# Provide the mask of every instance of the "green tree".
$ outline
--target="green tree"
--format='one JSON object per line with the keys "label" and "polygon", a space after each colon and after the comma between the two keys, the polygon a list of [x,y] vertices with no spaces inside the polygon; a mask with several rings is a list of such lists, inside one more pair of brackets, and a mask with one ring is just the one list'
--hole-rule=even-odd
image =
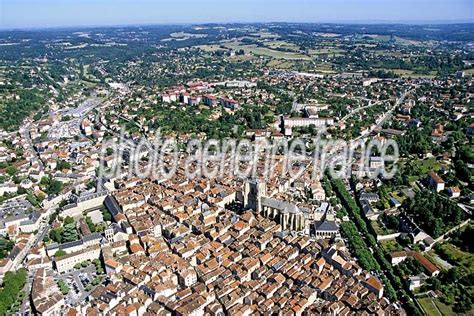
{"label": "green tree", "polygon": [[78,234],[75,225],[75,223],[64,224],[64,229],[62,234],[62,238],[63,242],[68,242],[78,240]]}
{"label": "green tree", "polygon": [[110,212],[104,207],[103,209],[102,207],[102,213],[104,222],[105,221],[112,221],[112,216]]}
{"label": "green tree", "polygon": [[63,239],[63,228],[55,228],[57,229],[52,229],[49,233],[49,235],[50,239],[57,243],[62,243]]}
{"label": "green tree", "polygon": [[86,224],[88,225],[89,229],[91,232],[95,232],[96,231],[96,227],[92,221],[92,219],[88,216],[86,216]]}
{"label": "green tree", "polygon": [[6,173],[10,176],[14,176],[15,175],[17,171],[15,167],[13,166],[9,166],[5,169]]}
{"label": "green tree", "polygon": [[57,163],[56,170],[60,170],[59,171],[66,169],[71,169],[71,164],[69,162],[62,160],[58,160]]}
{"label": "green tree", "polygon": [[16,271],[10,271],[5,273],[3,281],[3,286],[0,290],[0,315],[14,314],[16,310],[13,310],[15,303],[18,299],[20,293],[26,282],[27,277],[27,273],[26,269],[20,269]]}
{"label": "green tree", "polygon": [[54,256],[57,257],[61,257],[67,254],[64,250],[60,249],[57,251],[56,252]]}
{"label": "green tree", "polygon": [[68,294],[70,289],[69,288],[66,283],[65,283],[63,279],[59,279],[58,281],[58,285],[60,290],[63,295],[67,295]]}
{"label": "green tree", "polygon": [[64,220],[64,224],[74,224],[75,222],[74,218],[73,218],[69,216],[67,216]]}

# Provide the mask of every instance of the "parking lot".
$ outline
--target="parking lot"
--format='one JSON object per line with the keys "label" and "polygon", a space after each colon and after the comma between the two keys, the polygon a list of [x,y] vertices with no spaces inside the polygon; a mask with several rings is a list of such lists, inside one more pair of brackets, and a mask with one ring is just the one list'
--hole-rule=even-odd
{"label": "parking lot", "polygon": [[58,274],[57,279],[62,279],[69,288],[69,293],[65,299],[67,304],[76,305],[87,297],[88,293],[86,289],[88,285],[92,285],[92,280],[97,277],[95,265],[90,265],[87,267],[83,268],[59,275]]}

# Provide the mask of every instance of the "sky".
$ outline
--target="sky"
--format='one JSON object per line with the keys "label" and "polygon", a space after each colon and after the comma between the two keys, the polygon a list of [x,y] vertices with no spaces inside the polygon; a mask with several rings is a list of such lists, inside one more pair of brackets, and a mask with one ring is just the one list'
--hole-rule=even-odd
{"label": "sky", "polygon": [[419,23],[474,22],[474,0],[172,0],[24,0],[0,0],[0,29],[17,28],[28,28],[141,24],[155,24],[225,22],[347,22],[373,22],[377,23],[384,22]]}

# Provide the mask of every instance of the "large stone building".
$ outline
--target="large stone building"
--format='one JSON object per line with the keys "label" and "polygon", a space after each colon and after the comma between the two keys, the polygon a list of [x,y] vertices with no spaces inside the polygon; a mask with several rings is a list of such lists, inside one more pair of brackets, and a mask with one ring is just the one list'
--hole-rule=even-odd
{"label": "large stone building", "polygon": [[265,216],[266,217],[274,220],[280,224],[283,230],[306,231],[304,232],[309,233],[309,216],[310,210],[304,208],[300,208],[295,204],[284,201],[277,200],[267,196],[266,187],[265,183],[258,180],[251,180],[246,182],[243,195],[245,208],[251,209]]}
{"label": "large stone building", "polygon": [[55,264],[56,270],[60,273],[62,273],[73,269],[75,265],[83,262],[89,260],[91,261],[99,258],[101,253],[101,249],[100,245],[94,245],[79,251],[75,252],[59,257],[55,258]]}

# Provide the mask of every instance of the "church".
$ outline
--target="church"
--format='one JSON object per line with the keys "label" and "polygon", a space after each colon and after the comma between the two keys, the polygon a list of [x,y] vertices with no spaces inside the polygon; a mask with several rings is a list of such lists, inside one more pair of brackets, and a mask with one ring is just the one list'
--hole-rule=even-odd
{"label": "church", "polygon": [[339,236],[339,227],[337,223],[332,209],[329,203],[324,202],[317,208],[313,210],[305,207],[298,207],[296,204],[272,198],[267,196],[267,190],[265,182],[256,179],[250,180],[245,183],[243,195],[243,204],[246,209],[251,209],[260,214],[275,221],[280,224],[283,230],[287,230],[305,233],[322,239],[327,238],[334,238]]}

